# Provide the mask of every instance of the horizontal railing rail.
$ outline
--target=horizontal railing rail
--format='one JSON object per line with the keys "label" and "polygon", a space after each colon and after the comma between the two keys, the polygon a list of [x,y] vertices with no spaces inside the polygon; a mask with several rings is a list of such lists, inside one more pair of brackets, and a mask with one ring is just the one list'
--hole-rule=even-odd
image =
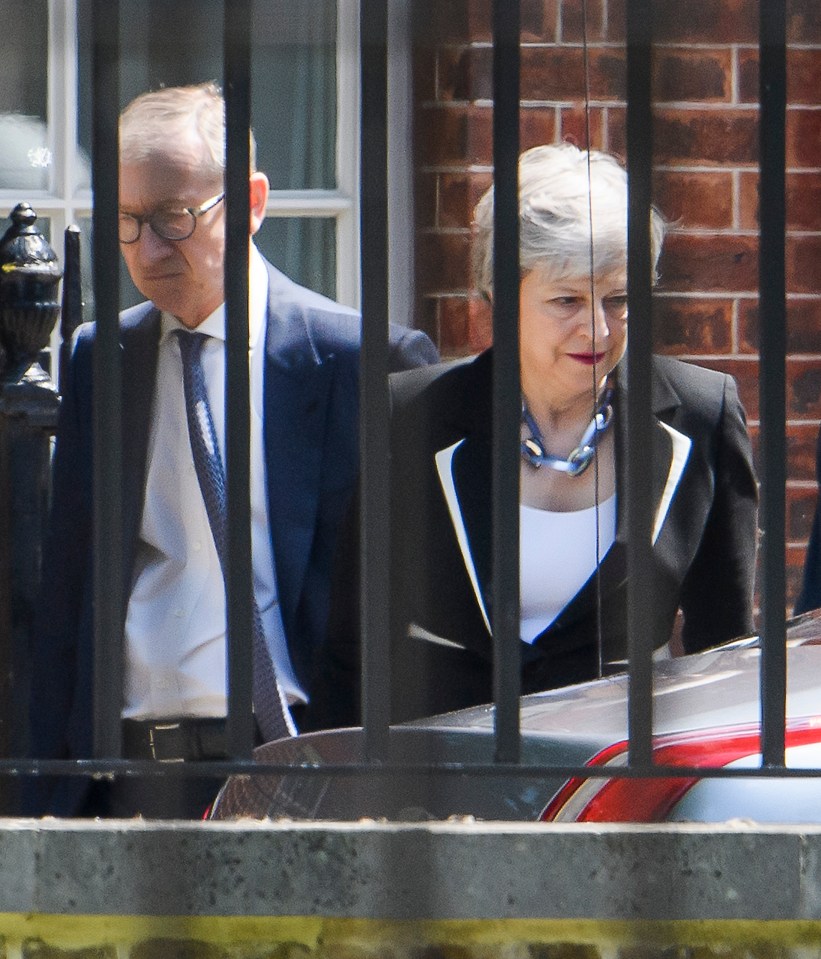
{"label": "horizontal railing rail", "polygon": [[521,757],[518,556],[518,482],[520,398],[518,336],[519,1],[493,0],[495,249],[508,251],[494,267],[493,477],[495,762],[398,762],[393,759],[389,722],[390,658],[390,598],[389,449],[387,179],[389,6],[386,0],[361,0],[361,223],[363,323],[360,404],[361,527],[364,761],[356,764],[252,761],[251,661],[251,579],[249,483],[248,297],[248,191],[250,103],[250,0],[225,0],[224,83],[227,109],[226,398],[226,453],[229,508],[229,556],[227,580],[230,761],[167,764],[121,759],[122,643],[124,604],[121,515],[122,476],[121,389],[118,325],[117,166],[109,161],[117,152],[118,6],[116,0],[96,0],[94,7],[94,282],[97,325],[95,379],[95,526],[96,660],[94,757],[82,760],[0,759],[1,775],[192,777],[213,774],[391,777],[398,772],[440,776],[533,776],[606,778],[683,777],[819,777],[821,768],[785,768],[786,649],[785,634],[785,271],[785,1],[761,3],[760,40],[761,241],[760,245],[761,379],[762,568],[761,691],[762,765],[754,768],[664,766],[653,762],[653,609],[644,599],[654,591],[650,560],[651,498],[648,463],[652,295],[649,230],[653,165],[653,2],[630,0],[627,5],[627,139],[629,179],[628,278],[629,313],[649,320],[631,328],[628,352],[631,386],[628,410],[629,750],[627,766],[601,767],[523,763]]}

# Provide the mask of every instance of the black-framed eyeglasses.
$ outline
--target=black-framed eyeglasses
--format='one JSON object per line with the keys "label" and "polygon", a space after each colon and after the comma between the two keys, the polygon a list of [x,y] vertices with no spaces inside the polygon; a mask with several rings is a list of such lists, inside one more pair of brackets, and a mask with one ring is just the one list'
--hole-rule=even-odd
{"label": "black-framed eyeglasses", "polygon": [[198,206],[175,210],[160,210],[143,217],[125,213],[119,213],[119,242],[125,244],[132,244],[139,239],[143,224],[147,224],[157,236],[170,241],[181,241],[187,239],[194,233],[198,219],[219,204],[225,198],[225,192],[208,199]]}

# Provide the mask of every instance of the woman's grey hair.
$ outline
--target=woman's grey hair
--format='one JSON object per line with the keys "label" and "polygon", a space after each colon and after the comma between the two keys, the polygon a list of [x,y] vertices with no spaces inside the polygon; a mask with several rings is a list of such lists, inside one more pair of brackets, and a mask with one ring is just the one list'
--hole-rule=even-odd
{"label": "woman's grey hair", "polygon": [[[225,103],[219,86],[214,81],[195,85],[164,88],[142,94],[133,100],[121,113],[119,127],[121,162],[137,162],[149,159],[157,154],[167,153],[169,146],[187,134],[192,134],[203,144],[204,170],[222,178],[225,168]],[[250,169],[256,170],[256,144],[252,131],[250,137]]]}
{"label": "woman's grey hair", "polygon": [[[584,151],[566,143],[534,147],[521,154],[519,164],[519,205],[520,265],[523,276],[538,267],[549,281],[590,275],[603,275],[626,267],[627,227],[627,173],[613,156],[599,151]],[[493,190],[492,186],[481,198],[474,211],[474,278],[479,291],[489,297],[493,292]],[[667,223],[654,206],[651,211],[651,257],[654,277]]]}

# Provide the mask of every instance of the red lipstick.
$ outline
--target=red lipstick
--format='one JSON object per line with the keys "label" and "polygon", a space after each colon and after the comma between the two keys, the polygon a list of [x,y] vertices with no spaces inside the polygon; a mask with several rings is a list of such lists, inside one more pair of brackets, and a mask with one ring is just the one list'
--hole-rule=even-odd
{"label": "red lipstick", "polygon": [[566,354],[572,359],[589,366],[593,366],[602,363],[606,355],[606,352],[599,352],[597,353],[582,353]]}

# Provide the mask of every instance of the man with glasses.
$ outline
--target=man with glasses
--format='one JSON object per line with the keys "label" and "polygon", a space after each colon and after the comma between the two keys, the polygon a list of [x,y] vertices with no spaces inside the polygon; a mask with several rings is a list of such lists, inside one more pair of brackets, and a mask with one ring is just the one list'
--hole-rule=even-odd
{"label": "man with glasses", "polygon": [[[122,313],[124,490],[123,497],[124,581],[129,592],[125,611],[123,742],[125,758],[188,761],[226,758],[226,608],[224,576],[228,563],[225,490],[224,103],[217,87],[208,84],[142,94],[126,108],[120,120],[119,240],[128,272],[147,302]],[[310,693],[312,654],[324,637],[334,536],[356,481],[359,321],[355,312],[294,284],[266,262],[249,242],[250,499],[253,578],[253,700],[260,741],[292,733]],[[44,587],[36,626],[31,755],[40,758],[86,758],[92,755],[93,681],[93,564],[117,559],[92,555],[92,381],[94,326],[80,328],[64,395],[55,459],[52,528],[44,555]],[[119,778],[112,784],[90,784],[84,776],[49,779],[31,793],[28,812],[64,815],[135,815],[174,817],[199,816],[216,790],[214,779],[185,776]],[[436,360],[436,350],[421,332],[391,330],[391,367],[398,370]],[[269,181],[254,165],[253,142],[249,186],[249,235],[257,233],[265,215]]]}

